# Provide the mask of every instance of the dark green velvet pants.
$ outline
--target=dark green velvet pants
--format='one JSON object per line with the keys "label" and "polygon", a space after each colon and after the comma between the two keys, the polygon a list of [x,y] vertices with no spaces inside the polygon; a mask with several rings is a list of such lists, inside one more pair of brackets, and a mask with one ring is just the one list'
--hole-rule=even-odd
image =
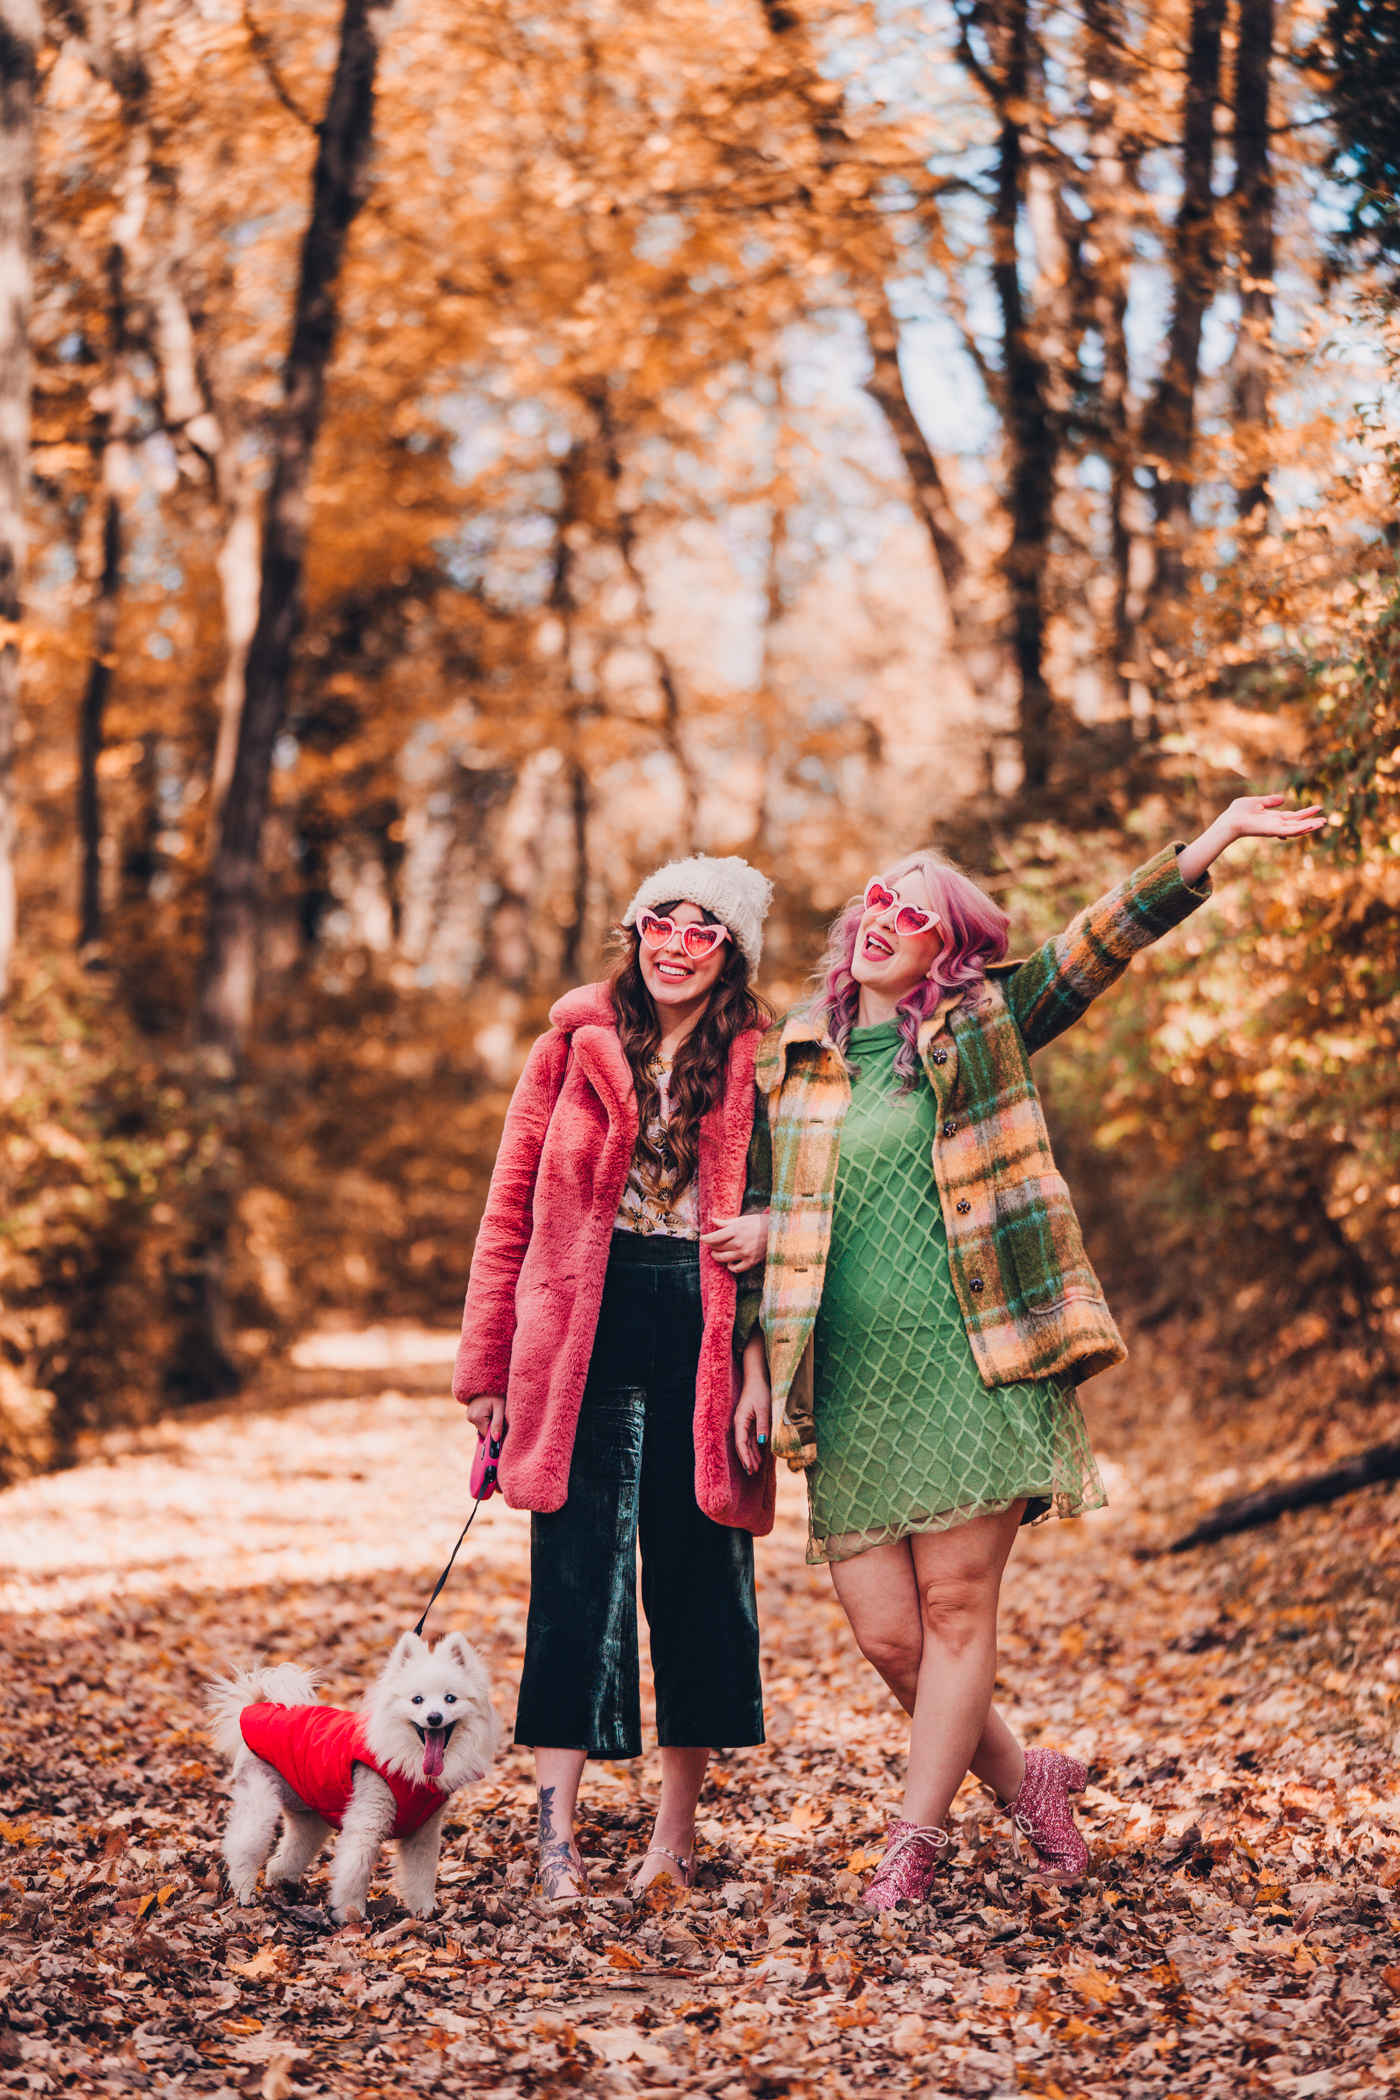
{"label": "dark green velvet pants", "polygon": [[597,1759],[626,1759],[641,1754],[636,1562],[640,1543],[642,1600],[650,1633],[659,1743],[664,1746],[743,1746],[764,1742],[752,1537],[706,1518],[695,1501],[693,1421],[702,1321],[698,1250],[693,1242],[616,1232],[571,1461],[567,1501],[559,1511],[532,1517],[530,1606],[515,1738],[530,1746],[581,1749]]}

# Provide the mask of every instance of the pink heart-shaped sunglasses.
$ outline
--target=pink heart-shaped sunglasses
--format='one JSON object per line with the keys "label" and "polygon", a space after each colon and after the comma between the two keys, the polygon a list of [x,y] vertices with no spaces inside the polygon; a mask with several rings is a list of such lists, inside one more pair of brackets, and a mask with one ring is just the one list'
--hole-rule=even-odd
{"label": "pink heart-shaped sunglasses", "polygon": [[[913,936],[925,932],[937,922],[937,915],[910,904],[900,905],[894,924],[895,933],[906,936]],[[872,878],[864,892],[864,910],[884,913],[899,902],[897,895],[878,878]]]}
{"label": "pink heart-shaped sunglasses", "polygon": [[651,949],[658,950],[664,947],[678,934],[684,951],[692,960],[703,959],[713,953],[720,943],[729,937],[729,929],[721,923],[693,923],[679,926],[670,918],[644,910],[637,918],[637,930],[642,941]]}

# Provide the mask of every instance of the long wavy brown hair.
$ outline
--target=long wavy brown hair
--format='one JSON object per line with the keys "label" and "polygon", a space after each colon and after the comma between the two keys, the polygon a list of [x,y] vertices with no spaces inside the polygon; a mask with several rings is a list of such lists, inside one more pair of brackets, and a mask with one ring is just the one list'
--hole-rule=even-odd
{"label": "long wavy brown hair", "polygon": [[[639,1118],[637,1157],[644,1181],[655,1191],[664,1186],[672,1198],[682,1193],[696,1177],[701,1120],[723,1097],[729,1052],[736,1037],[747,1028],[767,1026],[773,1011],[749,986],[746,960],[736,941],[725,942],[725,960],[702,1016],[677,1051],[672,1068],[669,1093],[669,1117],[661,1147],[652,1142],[647,1129],[659,1113],[659,1087],[650,1066],[661,1041],[661,1022],[640,968],[640,938],[634,928],[627,935],[627,948],[611,972],[609,988],[621,1045],[633,1077]],[[682,898],[652,907],[663,917],[671,914]],[[719,923],[715,914],[703,911],[706,923]]]}

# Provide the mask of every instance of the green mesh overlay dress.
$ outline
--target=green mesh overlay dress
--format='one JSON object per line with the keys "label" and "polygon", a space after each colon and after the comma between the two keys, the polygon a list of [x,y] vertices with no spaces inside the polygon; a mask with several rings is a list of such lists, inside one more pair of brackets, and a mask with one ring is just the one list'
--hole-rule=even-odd
{"label": "green mesh overlay dress", "polygon": [[904,1093],[893,1065],[902,1040],[896,1023],[852,1031],[848,1055],[859,1068],[841,1135],[830,1249],[815,1336],[814,1413],[818,1458],[808,1474],[810,1502],[809,1562],[839,1561],[909,1534],[947,1529],[1028,1498],[1031,1516],[1075,1516],[1106,1501],[1073,1385],[1057,1378],[986,1388],[977,1371],[948,1269],[946,1233],[931,1162],[937,1131],[935,1097],[922,1075],[914,1092]]}

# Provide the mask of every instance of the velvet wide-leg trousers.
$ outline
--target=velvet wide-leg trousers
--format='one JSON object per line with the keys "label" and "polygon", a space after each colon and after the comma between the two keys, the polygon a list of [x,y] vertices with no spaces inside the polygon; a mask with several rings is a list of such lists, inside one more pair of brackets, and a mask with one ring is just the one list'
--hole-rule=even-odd
{"label": "velvet wide-leg trousers", "polygon": [[613,1234],[600,1315],[572,1453],[567,1499],[560,1511],[532,1516],[530,1603],[515,1738],[530,1746],[580,1749],[597,1759],[628,1759],[642,1753],[635,1567],[640,1544],[642,1600],[650,1635],[659,1743],[663,1746],[745,1746],[764,1742],[752,1537],[706,1517],[695,1502],[694,1410],[702,1325],[698,1246],[693,1241],[621,1232]]}

